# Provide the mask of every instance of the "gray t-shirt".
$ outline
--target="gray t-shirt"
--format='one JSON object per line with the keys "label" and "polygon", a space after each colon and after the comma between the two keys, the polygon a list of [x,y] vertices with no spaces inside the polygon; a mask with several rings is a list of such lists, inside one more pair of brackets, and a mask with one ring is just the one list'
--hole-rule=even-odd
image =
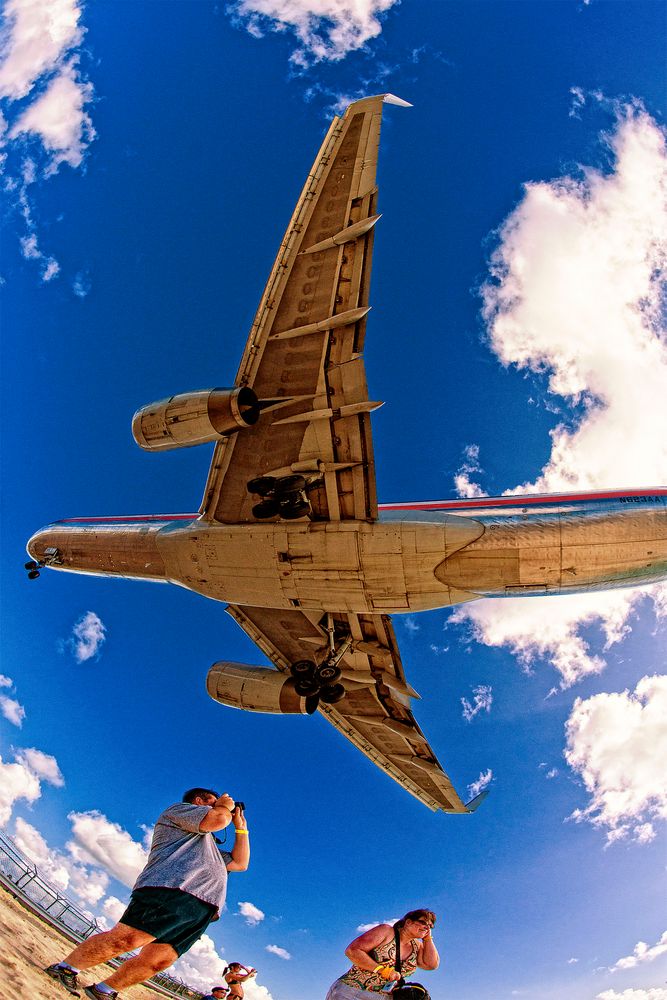
{"label": "gray t-shirt", "polygon": [[225,902],[227,883],[227,865],[232,859],[231,853],[219,849],[212,833],[199,831],[199,825],[211,808],[206,806],[197,806],[182,801],[167,808],[158,818],[155,825],[148,861],[135,883],[134,888],[158,887],[179,889],[213,905],[221,912]]}

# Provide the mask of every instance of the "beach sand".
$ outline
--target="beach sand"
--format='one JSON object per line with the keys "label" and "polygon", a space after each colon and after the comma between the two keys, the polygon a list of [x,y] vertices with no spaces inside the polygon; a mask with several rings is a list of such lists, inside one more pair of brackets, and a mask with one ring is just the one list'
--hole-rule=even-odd
{"label": "beach sand", "polygon": [[[73,948],[73,943],[62,934],[24,906],[0,884],[0,988],[0,1000],[72,1000],[71,995],[61,986],[55,983],[42,972],[43,968],[59,960]],[[122,991],[122,1000],[158,1000],[165,995],[142,986],[135,986]],[[85,985],[101,980],[113,970],[108,966],[101,966],[80,976],[81,982]]]}

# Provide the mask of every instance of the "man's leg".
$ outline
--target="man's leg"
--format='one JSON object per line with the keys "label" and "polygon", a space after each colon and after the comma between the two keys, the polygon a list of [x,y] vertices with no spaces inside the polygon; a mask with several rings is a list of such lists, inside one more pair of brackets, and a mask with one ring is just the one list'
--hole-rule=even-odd
{"label": "man's leg", "polygon": [[84,970],[105,962],[120,955],[148,944],[154,940],[154,936],[119,922],[112,930],[95,934],[78,945],[62,962],[80,970]]}
{"label": "man's leg", "polygon": [[153,942],[145,945],[138,955],[126,961],[104,981],[105,985],[116,991],[143,982],[173,964],[179,956],[173,947],[169,944]]}

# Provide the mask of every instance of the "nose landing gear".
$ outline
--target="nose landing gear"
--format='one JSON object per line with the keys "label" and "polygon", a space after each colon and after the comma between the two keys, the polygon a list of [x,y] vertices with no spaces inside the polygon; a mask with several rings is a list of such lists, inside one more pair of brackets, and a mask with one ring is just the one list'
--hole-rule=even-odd
{"label": "nose landing gear", "polygon": [[62,560],[58,548],[46,548],[44,559],[36,560],[31,560],[25,563],[24,567],[27,572],[28,579],[33,580],[39,578],[40,574],[40,570],[46,567],[54,565],[62,565]]}

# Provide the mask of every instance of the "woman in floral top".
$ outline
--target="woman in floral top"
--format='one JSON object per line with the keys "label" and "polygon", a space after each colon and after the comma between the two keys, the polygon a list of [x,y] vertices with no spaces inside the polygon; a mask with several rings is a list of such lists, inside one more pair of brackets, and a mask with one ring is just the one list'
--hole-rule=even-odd
{"label": "woman in floral top", "polygon": [[[419,909],[408,913],[394,925],[381,924],[366,932],[351,942],[345,953],[353,964],[350,970],[333,983],[325,1000],[371,1000],[374,995],[391,992],[399,978],[408,976],[418,968],[435,971],[439,965],[439,956],[432,939],[432,929],[437,918],[431,910]],[[395,942],[395,928],[399,931],[401,966],[400,977],[395,968],[396,947]]]}

